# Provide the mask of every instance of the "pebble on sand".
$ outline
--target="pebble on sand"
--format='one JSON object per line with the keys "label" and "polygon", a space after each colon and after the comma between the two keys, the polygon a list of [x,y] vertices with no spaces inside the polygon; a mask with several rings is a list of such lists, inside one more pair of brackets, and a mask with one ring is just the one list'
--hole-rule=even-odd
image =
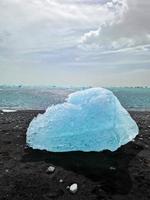
{"label": "pebble on sand", "polygon": [[112,166],[108,169],[112,170],[116,170],[116,168]]}
{"label": "pebble on sand", "polygon": [[55,171],[55,167],[51,165],[51,166],[48,167],[46,171],[48,173],[53,173]]}
{"label": "pebble on sand", "polygon": [[76,193],[78,189],[78,185],[75,183],[71,185],[69,189],[71,193],[75,194]]}

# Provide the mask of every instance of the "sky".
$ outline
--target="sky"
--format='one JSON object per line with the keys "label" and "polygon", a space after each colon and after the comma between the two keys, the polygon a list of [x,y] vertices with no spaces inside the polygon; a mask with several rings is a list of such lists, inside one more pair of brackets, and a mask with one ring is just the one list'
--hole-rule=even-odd
{"label": "sky", "polygon": [[0,0],[0,84],[17,84],[40,85],[45,85],[88,86],[150,86],[150,21],[150,0],[55,0]]}

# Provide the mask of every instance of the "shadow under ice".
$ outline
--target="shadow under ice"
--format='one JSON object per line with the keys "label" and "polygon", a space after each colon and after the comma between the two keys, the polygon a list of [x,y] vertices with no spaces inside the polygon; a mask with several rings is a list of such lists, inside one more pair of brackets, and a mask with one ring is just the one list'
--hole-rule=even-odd
{"label": "shadow under ice", "polygon": [[128,143],[117,150],[118,151],[113,152],[106,150],[102,152],[83,152],[79,151],[69,152],[58,153],[50,152],[43,150],[35,150],[31,148],[27,148],[21,162],[35,162],[44,161],[52,164],[56,166],[60,166],[67,170],[70,170],[76,173],[87,177],[93,181],[98,182],[101,186],[102,189],[111,194],[117,194],[115,193],[123,194],[127,194],[132,187],[132,183],[130,175],[128,169],[128,167],[133,158],[142,150],[142,147],[132,142]]}

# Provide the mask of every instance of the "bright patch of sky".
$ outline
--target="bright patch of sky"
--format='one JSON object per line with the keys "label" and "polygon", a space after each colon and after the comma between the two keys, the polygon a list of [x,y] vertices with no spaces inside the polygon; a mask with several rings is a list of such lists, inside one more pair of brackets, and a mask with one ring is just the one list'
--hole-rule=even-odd
{"label": "bright patch of sky", "polygon": [[114,85],[150,85],[149,79],[150,73],[150,25],[149,21],[150,17],[150,2],[146,0],[69,0],[2,0],[0,2],[0,83],[44,84],[87,85],[113,86]]}

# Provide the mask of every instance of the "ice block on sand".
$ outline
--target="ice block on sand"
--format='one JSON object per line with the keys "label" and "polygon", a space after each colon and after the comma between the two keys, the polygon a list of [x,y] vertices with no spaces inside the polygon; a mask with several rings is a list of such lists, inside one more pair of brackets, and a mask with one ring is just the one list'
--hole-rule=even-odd
{"label": "ice block on sand", "polygon": [[138,133],[138,127],[135,121],[131,117],[129,113],[123,108],[116,96],[110,91],[106,89],[100,88],[92,88],[84,90],[75,92],[69,95],[65,102],[61,104],[54,105],[48,108],[44,114],[40,114],[35,118],[31,122],[28,128],[27,133],[27,144],[31,147],[35,149],[44,149],[50,151],[56,152],[77,151],[101,151],[107,149],[113,151],[132,140]]}

